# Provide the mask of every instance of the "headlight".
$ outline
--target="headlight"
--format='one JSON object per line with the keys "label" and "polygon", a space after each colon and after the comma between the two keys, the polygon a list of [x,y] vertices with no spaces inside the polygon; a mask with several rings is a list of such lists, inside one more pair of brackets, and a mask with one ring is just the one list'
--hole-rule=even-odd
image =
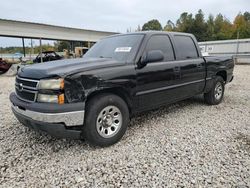
{"label": "headlight", "polygon": [[38,94],[37,99],[38,102],[55,103],[62,104],[64,103],[64,94],[56,95],[40,94]]}
{"label": "headlight", "polygon": [[64,87],[64,80],[62,79],[50,79],[46,80],[40,80],[39,83],[38,88],[41,89],[50,89],[54,90],[59,89],[63,89]]}

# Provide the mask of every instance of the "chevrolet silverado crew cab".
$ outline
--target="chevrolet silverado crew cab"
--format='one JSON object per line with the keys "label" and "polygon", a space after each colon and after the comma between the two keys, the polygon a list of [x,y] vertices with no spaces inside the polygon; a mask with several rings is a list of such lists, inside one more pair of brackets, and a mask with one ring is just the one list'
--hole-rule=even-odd
{"label": "chevrolet silverado crew cab", "polygon": [[189,98],[199,94],[204,94],[205,102],[211,105],[217,105],[222,101],[224,92],[225,84],[233,80],[234,63],[231,57],[202,57],[197,41],[193,35],[184,33],[166,32],[155,32],[151,31],[116,35],[105,38],[96,43],[82,58],[61,60],[28,66],[20,69],[16,77],[15,90],[10,96],[13,112],[19,121],[24,125],[36,130],[40,130],[57,137],[84,139],[91,144],[104,147],[118,142],[124,134],[129,123],[130,117],[141,112]]}

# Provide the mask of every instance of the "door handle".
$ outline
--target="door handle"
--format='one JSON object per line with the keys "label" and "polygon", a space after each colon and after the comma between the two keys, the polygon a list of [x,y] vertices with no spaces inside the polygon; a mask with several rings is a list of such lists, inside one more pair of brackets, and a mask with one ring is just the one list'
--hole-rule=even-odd
{"label": "door handle", "polygon": [[202,64],[197,64],[197,68],[200,69],[202,68]]}
{"label": "door handle", "polygon": [[174,72],[180,72],[180,68],[181,67],[178,66],[174,67]]}

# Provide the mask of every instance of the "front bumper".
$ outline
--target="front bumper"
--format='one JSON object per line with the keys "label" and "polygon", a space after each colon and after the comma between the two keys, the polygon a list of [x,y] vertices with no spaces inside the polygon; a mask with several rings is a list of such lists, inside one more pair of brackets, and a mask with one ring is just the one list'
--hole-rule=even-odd
{"label": "front bumper", "polygon": [[84,111],[77,111],[58,113],[45,113],[28,110],[25,110],[21,108],[18,106],[12,105],[12,111],[13,111],[18,114],[20,114],[33,120],[42,122],[47,123],[62,123],[69,127],[70,126],[76,126],[83,125],[84,115]]}
{"label": "front bumper", "polygon": [[81,126],[83,126],[84,118],[84,107],[85,107],[84,103],[67,104],[61,105],[56,104],[36,103],[31,103],[25,102],[17,98],[14,92],[10,96],[10,100],[12,103],[12,110],[14,114],[17,118],[22,124],[35,130],[40,130],[48,133],[53,136],[57,137],[70,138],[76,138],[76,139],[80,138],[81,130]]}

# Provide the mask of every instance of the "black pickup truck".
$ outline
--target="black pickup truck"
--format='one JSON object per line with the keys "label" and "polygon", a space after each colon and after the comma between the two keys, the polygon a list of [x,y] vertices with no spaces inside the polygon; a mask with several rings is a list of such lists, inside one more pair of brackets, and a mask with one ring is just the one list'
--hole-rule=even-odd
{"label": "black pickup truck", "polygon": [[44,131],[56,137],[83,139],[94,145],[103,146],[109,146],[119,141],[125,133],[130,117],[141,112],[189,98],[199,94],[204,94],[205,102],[211,105],[217,105],[223,100],[224,86],[233,79],[233,73],[234,63],[232,57],[202,57],[197,41],[193,35],[184,33],[164,32],[137,32],[139,33],[121,34],[108,37],[98,42],[80,59],[70,59],[34,65],[20,69],[16,78],[15,91],[10,96],[13,111],[18,120],[24,125],[34,129]]}

